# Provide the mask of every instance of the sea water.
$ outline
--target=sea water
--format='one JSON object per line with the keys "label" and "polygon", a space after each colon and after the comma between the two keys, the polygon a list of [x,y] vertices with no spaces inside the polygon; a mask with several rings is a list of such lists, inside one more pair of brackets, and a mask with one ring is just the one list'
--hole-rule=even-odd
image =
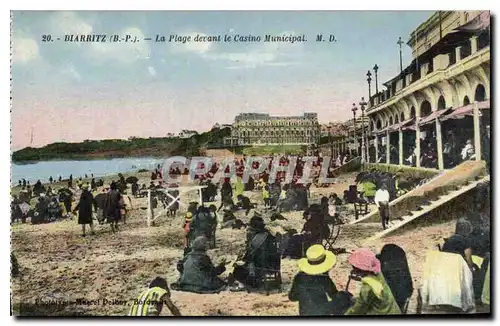
{"label": "sea water", "polygon": [[122,158],[95,160],[72,160],[50,161],[41,161],[32,163],[20,164],[12,164],[11,169],[11,181],[13,185],[17,185],[19,180],[25,179],[33,185],[38,179],[43,183],[48,182],[51,175],[54,180],[58,180],[60,175],[64,179],[68,179],[71,173],[74,180],[86,175],[90,178],[92,173],[95,178],[127,172],[136,172],[141,169],[147,169],[151,171],[155,169],[158,164],[162,164],[164,160],[160,158],[147,158]]}

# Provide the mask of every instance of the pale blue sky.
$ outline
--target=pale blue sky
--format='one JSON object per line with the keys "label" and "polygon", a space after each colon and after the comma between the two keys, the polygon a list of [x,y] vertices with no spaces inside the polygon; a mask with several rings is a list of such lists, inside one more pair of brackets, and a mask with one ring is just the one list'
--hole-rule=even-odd
{"label": "pale blue sky", "polygon": [[[207,129],[216,122],[231,123],[235,115],[244,111],[278,114],[299,114],[303,111],[317,112],[321,122],[351,118],[350,106],[368,93],[365,73],[377,63],[380,68],[379,86],[399,72],[398,36],[407,41],[410,32],[433,13],[424,11],[388,12],[316,11],[300,12],[59,12],[13,12],[13,114],[13,147],[28,146],[30,128],[35,128],[36,146],[55,141],[76,141],[100,138],[127,138],[131,136],[163,136],[168,132],[177,132],[181,129]],[[256,35],[288,33],[305,34],[309,42],[295,45],[270,43],[220,43],[178,45],[140,42],[132,45],[55,43],[42,43],[42,34],[50,34],[54,37],[77,33],[128,33],[147,36],[178,34],[225,34]],[[334,43],[315,43],[315,36],[320,33],[335,35],[338,41]],[[403,62],[407,65],[411,59],[410,47],[403,45]],[[51,133],[42,132],[52,125]]]}

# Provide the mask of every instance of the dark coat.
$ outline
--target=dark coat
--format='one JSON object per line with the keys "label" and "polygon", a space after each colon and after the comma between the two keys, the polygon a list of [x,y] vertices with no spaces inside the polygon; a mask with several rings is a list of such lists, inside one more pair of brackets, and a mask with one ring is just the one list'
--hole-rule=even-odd
{"label": "dark coat", "polygon": [[213,216],[208,212],[199,212],[193,216],[193,219],[190,225],[190,233],[193,240],[200,236],[204,236],[208,239],[210,239],[213,232],[216,226],[216,222]]}
{"label": "dark coat", "polygon": [[330,231],[329,227],[326,224],[323,215],[315,215],[308,219],[305,223],[303,227],[303,231],[311,234],[308,237],[312,243],[321,244],[322,240],[328,238]]}
{"label": "dark coat", "polygon": [[74,210],[78,210],[78,224],[92,224],[92,209],[94,206],[94,210],[97,211],[97,204],[92,195],[89,191],[85,190],[81,194],[79,202]]}
{"label": "dark coat", "polygon": [[302,316],[321,316],[330,315],[332,311],[332,304],[328,301],[328,297],[333,298],[337,291],[337,290],[333,282],[327,274],[327,273],[319,275],[309,275],[302,272],[299,272],[294,278],[289,295],[289,299],[292,301],[298,301],[299,305],[299,314]]}
{"label": "dark coat", "polygon": [[233,195],[233,191],[230,183],[229,182],[225,182],[222,184],[221,191],[221,199],[223,200],[226,198],[231,198]]}
{"label": "dark coat", "polygon": [[234,266],[233,276],[239,281],[247,285],[255,287],[259,285],[263,274],[269,271],[275,272],[280,271],[280,254],[278,250],[275,237],[273,236],[265,229],[258,230],[250,227],[247,232],[246,252],[242,260],[244,261],[244,265],[240,266]]}
{"label": "dark coat", "polygon": [[226,284],[218,276],[226,270],[224,266],[215,267],[212,263],[209,257],[205,252],[195,251],[191,251],[184,259],[181,276],[179,282],[180,290],[199,293],[214,293],[222,291]]}
{"label": "dark coat", "polygon": [[246,250],[243,260],[244,262],[253,264],[257,270],[272,269],[277,269],[277,261],[279,261],[279,255],[275,237],[269,233],[266,229],[253,231],[250,227],[247,236],[249,241],[247,241]]}
{"label": "dark coat", "polygon": [[108,221],[108,222],[112,222],[119,221],[121,216],[120,211],[121,207],[120,206],[120,201],[121,197],[120,193],[116,190],[110,190],[107,194],[105,202],[104,208],[105,215]]}
{"label": "dark coat", "polygon": [[247,210],[251,209],[252,207],[251,203],[249,198],[245,196],[242,196],[241,201],[239,203],[241,208]]}

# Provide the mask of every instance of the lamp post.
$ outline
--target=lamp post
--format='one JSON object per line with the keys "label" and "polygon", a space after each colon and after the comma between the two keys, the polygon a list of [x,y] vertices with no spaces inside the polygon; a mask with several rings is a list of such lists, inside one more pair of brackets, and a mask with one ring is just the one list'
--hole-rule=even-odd
{"label": "lamp post", "polygon": [[361,126],[362,130],[361,135],[361,157],[362,163],[365,163],[366,156],[365,145],[365,117],[364,113],[365,107],[367,104],[364,99],[364,97],[362,97],[361,100],[361,102],[359,103],[361,111],[361,118],[362,116]]}
{"label": "lamp post", "polygon": [[376,94],[378,94],[378,70],[379,68],[377,64],[375,64],[373,68],[375,75],[375,86]]}
{"label": "lamp post", "polygon": [[330,147],[330,156],[333,157],[333,144],[331,142],[331,126],[329,125],[327,126],[328,136],[328,143]]}
{"label": "lamp post", "polygon": [[367,76],[368,88],[370,104],[372,104],[371,97],[372,99],[371,94],[371,82],[372,80],[371,75],[372,75],[369,69],[366,75]]}
{"label": "lamp post", "polygon": [[399,45],[399,49],[400,63],[400,72],[402,72],[402,44],[404,44],[404,43],[401,38],[400,36],[397,43]]}
{"label": "lamp post", "polygon": [[356,153],[357,151],[357,145],[356,132],[356,114],[357,108],[354,102],[353,104],[352,110],[353,114],[353,124],[354,128],[353,132],[354,146],[356,146]]}

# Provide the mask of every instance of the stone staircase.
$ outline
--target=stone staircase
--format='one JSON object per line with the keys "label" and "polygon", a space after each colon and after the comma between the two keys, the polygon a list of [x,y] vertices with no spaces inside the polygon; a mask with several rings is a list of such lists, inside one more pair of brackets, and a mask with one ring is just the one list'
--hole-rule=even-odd
{"label": "stone staircase", "polygon": [[[488,181],[490,177],[485,175],[486,171],[484,162],[468,161],[458,166],[453,169],[445,171],[425,184],[390,202],[390,217],[391,223],[387,229],[384,231],[379,223],[380,231],[366,240],[369,241],[381,238],[391,233],[412,221],[427,214],[435,209],[465,193],[475,188],[478,183]],[[368,222],[373,223],[381,220],[377,209],[349,224],[365,223]]]}
{"label": "stone staircase", "polygon": [[397,218],[392,221],[387,229],[377,233],[371,237],[366,240],[367,242],[375,240],[383,237],[393,232],[408,223],[428,213],[436,208],[461,195],[475,188],[478,183],[489,181],[491,177],[486,176],[463,187],[457,190],[449,192],[449,193],[440,197],[436,200],[430,201],[428,205],[422,205],[420,210],[412,212],[409,212],[409,214]]}

